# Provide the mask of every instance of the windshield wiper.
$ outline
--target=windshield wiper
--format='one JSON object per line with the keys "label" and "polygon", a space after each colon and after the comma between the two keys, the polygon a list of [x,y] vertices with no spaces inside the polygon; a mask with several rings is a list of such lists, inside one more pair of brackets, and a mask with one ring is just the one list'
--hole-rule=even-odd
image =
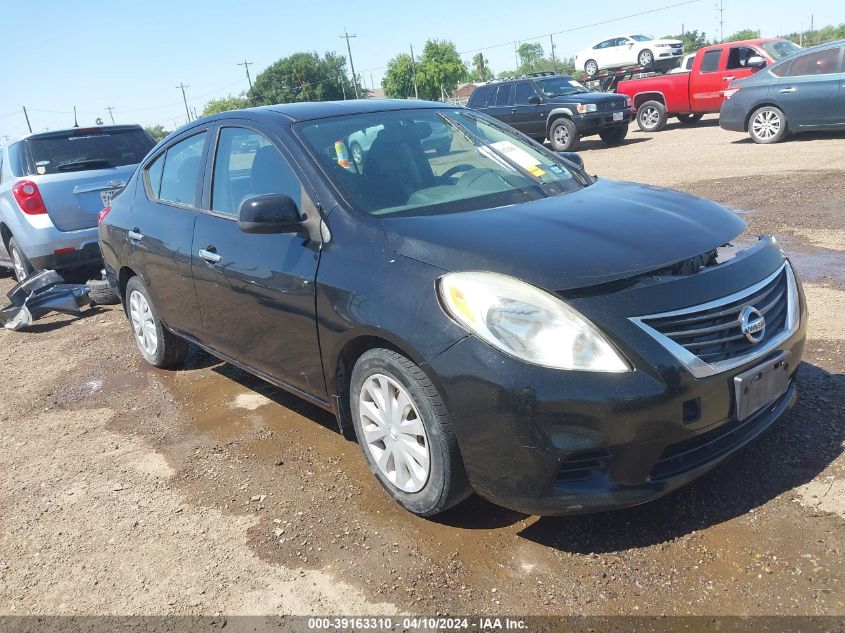
{"label": "windshield wiper", "polygon": [[73,161],[69,161],[58,164],[57,169],[59,171],[69,171],[82,168],[97,166],[108,167],[112,166],[111,162],[107,159],[99,158],[94,158],[92,159],[86,159]]}

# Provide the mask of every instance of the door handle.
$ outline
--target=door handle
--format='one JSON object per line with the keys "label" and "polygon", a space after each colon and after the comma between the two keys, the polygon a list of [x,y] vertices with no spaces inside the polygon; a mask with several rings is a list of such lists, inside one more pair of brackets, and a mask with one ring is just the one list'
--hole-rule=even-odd
{"label": "door handle", "polygon": [[128,237],[130,240],[137,241],[141,241],[144,237],[144,235],[140,233],[137,229],[132,230],[128,231]]}
{"label": "door handle", "polygon": [[514,113],[514,115],[517,111],[518,110],[514,107],[512,108],[511,109],[511,113]]}
{"label": "door handle", "polygon": [[733,76],[727,76],[723,77],[723,80],[727,81],[731,81],[735,79],[735,77]]}
{"label": "door handle", "polygon": [[201,258],[210,263],[218,263],[221,259],[221,255],[211,250],[201,249],[197,252]]}
{"label": "door handle", "polygon": [[779,90],[779,93],[791,93],[796,92],[797,89],[793,87],[787,87],[789,88],[784,88]]}

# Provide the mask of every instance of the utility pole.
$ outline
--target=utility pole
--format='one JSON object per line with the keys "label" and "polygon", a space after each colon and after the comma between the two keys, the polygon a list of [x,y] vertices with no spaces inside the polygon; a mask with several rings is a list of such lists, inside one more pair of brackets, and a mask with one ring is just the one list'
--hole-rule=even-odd
{"label": "utility pole", "polygon": [[32,133],[32,129],[28,115],[27,111],[25,106],[22,106],[23,110],[26,120],[29,132]]}
{"label": "utility pole", "polygon": [[371,91],[375,91],[375,85],[373,76],[372,72],[370,72],[371,86]]}
{"label": "utility pole", "polygon": [[189,87],[180,82],[180,85],[176,88],[180,88],[182,92],[184,104],[185,106],[187,118],[187,122],[190,123],[192,119],[191,118],[191,114],[187,102],[186,96],[185,89]]}
{"label": "utility pole", "polygon": [[553,67],[554,73],[557,74],[557,64],[555,54],[555,46],[554,41],[553,34],[550,34],[551,56]]}
{"label": "utility pole", "polygon": [[519,70],[519,65],[518,54],[517,43],[518,42],[514,41],[514,45],[515,65],[515,70]]}
{"label": "utility pole", "polygon": [[78,128],[79,127],[77,115],[77,109],[75,105],[73,106],[74,118],[74,128]]}
{"label": "utility pole", "polygon": [[114,117],[112,112],[114,108],[115,107],[110,106],[106,106],[106,108],[109,112],[112,124],[116,124],[115,123]]}
{"label": "utility pole", "polygon": [[345,30],[343,35],[340,36],[341,38],[346,39],[347,46],[351,70],[352,73],[353,85],[356,98],[357,100],[359,98],[358,87],[351,50],[350,40],[348,39],[358,37],[354,34],[350,35]]}
{"label": "utility pole", "polygon": [[244,66],[246,73],[246,77],[247,77],[250,90],[250,99],[254,107],[255,104],[255,98],[253,92],[253,87],[249,70],[248,66],[253,64],[246,60],[242,63],[238,63],[239,66]]}
{"label": "utility pole", "polygon": [[411,59],[412,73],[414,88],[414,95],[415,99],[419,99],[418,92],[418,87],[417,82],[415,60],[414,53],[412,44],[410,44]]}
{"label": "utility pole", "polygon": [[723,17],[724,11],[723,0],[718,0],[719,25],[720,38],[720,42],[724,42],[724,21]]}
{"label": "utility pole", "polygon": [[339,77],[338,77],[341,88],[342,88],[343,100],[347,100],[347,98],[345,90],[345,79],[342,73],[339,73]]}

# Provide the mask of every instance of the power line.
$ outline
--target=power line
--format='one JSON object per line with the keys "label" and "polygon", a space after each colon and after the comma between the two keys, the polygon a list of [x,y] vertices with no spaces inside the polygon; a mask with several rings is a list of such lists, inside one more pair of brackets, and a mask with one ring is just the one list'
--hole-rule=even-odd
{"label": "power line", "polygon": [[345,30],[343,35],[339,36],[346,40],[350,64],[352,75],[354,91],[357,99],[359,98],[358,85],[351,51],[350,38],[355,38],[358,36],[354,34],[350,35]]}

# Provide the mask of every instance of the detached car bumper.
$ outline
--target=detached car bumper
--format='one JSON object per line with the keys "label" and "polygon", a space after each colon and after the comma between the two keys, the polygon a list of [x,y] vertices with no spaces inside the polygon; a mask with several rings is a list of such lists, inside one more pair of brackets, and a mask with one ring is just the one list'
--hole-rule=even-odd
{"label": "detached car bumper", "polygon": [[[628,125],[634,118],[636,111],[634,108],[624,108],[626,109],[606,112],[598,112],[572,115],[572,120],[581,135],[584,136],[597,133],[606,129],[623,125]],[[619,115],[621,112],[621,118],[615,119],[614,114]]]}
{"label": "detached car bumper", "polygon": [[[466,338],[430,361],[452,418],[469,478],[477,493],[498,504],[524,513],[544,515],[588,513],[640,504],[659,497],[697,478],[763,432],[787,411],[796,397],[795,377],[805,342],[806,312],[799,285],[795,287],[800,321],[793,333],[773,349],[729,370],[698,378],[654,338],[628,320],[605,317],[632,305],[642,313],[651,313],[672,289],[651,287],[612,294],[625,295],[607,299],[592,297],[572,304],[607,331],[621,335],[611,337],[634,368],[626,373],[568,372],[533,366],[507,356],[474,337]],[[734,378],[778,355],[783,355],[785,389],[752,415],[738,420]],[[704,299],[737,271],[716,269],[670,283]],[[736,276],[750,285],[778,266],[774,253],[768,251],[730,268],[746,269]],[[582,307],[594,302],[594,314]]]}

